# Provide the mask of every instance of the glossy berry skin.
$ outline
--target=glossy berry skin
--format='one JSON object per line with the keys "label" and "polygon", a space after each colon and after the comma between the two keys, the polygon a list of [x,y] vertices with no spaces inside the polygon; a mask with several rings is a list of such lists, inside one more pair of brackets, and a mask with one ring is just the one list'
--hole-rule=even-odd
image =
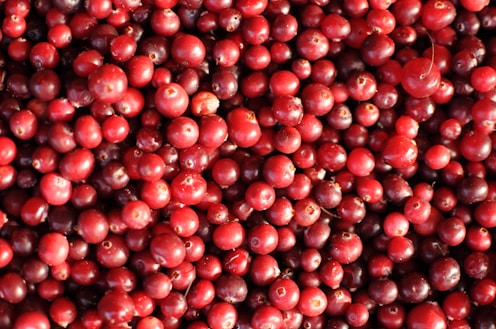
{"label": "glossy berry skin", "polygon": [[274,257],[270,255],[258,255],[253,257],[251,261],[251,266],[249,270],[249,275],[252,281],[257,285],[262,287],[270,285],[271,283],[275,281],[281,272],[279,268],[279,265]]}
{"label": "glossy berry skin", "polygon": [[449,294],[444,298],[443,302],[442,307],[448,318],[454,320],[460,320],[465,319],[468,315],[470,311],[471,306],[470,305],[470,300],[466,293],[460,291],[456,291]]}
{"label": "glossy berry skin", "polygon": [[186,255],[186,252],[184,244],[180,238],[173,234],[169,233],[164,233],[153,238],[150,242],[150,250],[153,258],[162,266],[168,268],[173,268],[177,266],[182,263]]}
{"label": "glossy berry skin", "polygon": [[447,257],[436,260],[431,266],[430,271],[430,281],[432,286],[436,289],[440,291],[445,291],[450,289],[458,283],[460,279],[460,268],[458,264],[452,257]]}
{"label": "glossy berry skin", "polygon": [[330,253],[332,257],[342,264],[348,264],[353,262],[357,260],[362,252],[363,248],[361,240],[359,236],[353,233],[347,232],[340,233],[336,233],[331,236],[331,246]]}
{"label": "glossy berry skin", "polygon": [[489,0],[69,0],[0,0],[3,20],[0,29],[0,323],[0,328],[143,329],[183,328],[188,329],[292,329],[351,328],[418,329],[493,328],[495,299],[496,155],[496,6]]}
{"label": "glossy berry skin", "polygon": [[410,166],[416,161],[418,154],[418,150],[415,141],[405,136],[401,135],[396,135],[388,139],[382,151],[382,157],[385,163],[390,165],[394,168],[405,168]]}
{"label": "glossy berry skin", "polygon": [[104,64],[91,73],[88,79],[88,87],[91,94],[98,101],[109,103],[114,103],[122,99],[124,96],[128,86],[128,81],[125,73],[119,66],[112,64]]}
{"label": "glossy berry skin", "polygon": [[[63,177],[73,182],[80,182],[86,180],[91,174],[94,169],[95,163],[94,155],[89,150],[81,148],[76,148],[76,149],[66,154],[60,159],[59,166],[59,170]],[[80,167],[75,170],[73,169],[78,166]]]}
{"label": "glossy berry skin", "polygon": [[232,304],[225,302],[220,302],[213,304],[209,311],[207,315],[207,321],[212,329],[217,328],[221,329],[225,329],[234,328],[237,322],[238,316],[237,310],[235,308]]}
{"label": "glossy berry skin", "polygon": [[470,161],[481,161],[485,159],[489,156],[488,147],[492,144],[486,133],[478,130],[470,130],[464,134],[461,138],[460,143],[460,152],[463,157]]}
{"label": "glossy berry skin", "polygon": [[82,116],[77,119],[76,120],[74,125],[75,137],[76,142],[81,146],[90,149],[97,147],[102,141],[102,133],[100,129],[100,125],[97,120],[92,117],[93,116]]}
{"label": "glossy berry skin", "polygon": [[266,210],[270,208],[274,204],[276,195],[273,187],[266,183],[261,181],[259,182],[255,182],[251,184],[248,187],[245,194],[245,199],[248,205],[254,209],[260,211]]}
{"label": "glossy berry skin", "polygon": [[323,168],[332,172],[336,172],[345,167],[347,158],[347,154],[345,149],[340,145],[336,143],[332,142],[328,142],[321,145],[317,150],[317,161],[319,165],[323,167]]}
{"label": "glossy berry skin", "polygon": [[346,85],[351,98],[357,101],[366,101],[371,99],[375,94],[377,90],[377,82],[374,76],[369,72],[366,71],[362,72],[355,72],[351,74],[347,81]]}
{"label": "glossy berry skin", "polygon": [[4,300],[12,304],[17,304],[21,302],[26,298],[27,294],[27,287],[26,282],[20,274],[9,272],[4,274],[1,278],[0,283],[0,291],[2,295]]}
{"label": "glossy berry skin", "polygon": [[298,308],[303,315],[312,317],[313,316],[317,316],[323,313],[327,307],[327,300],[323,291],[316,287],[308,287],[301,290],[300,295],[300,299],[298,303]]}
{"label": "glossy berry skin", "polygon": [[295,168],[293,163],[290,158],[284,155],[275,155],[268,158],[266,162],[264,163],[263,174],[266,181],[276,188],[281,188],[288,187],[294,181],[295,173]]}
{"label": "glossy berry skin", "polygon": [[132,58],[136,51],[137,45],[133,37],[128,35],[122,35],[113,39],[110,43],[110,52],[113,58],[119,62],[125,62]]}
{"label": "glossy berry skin", "polygon": [[424,5],[422,9],[421,19],[423,24],[427,29],[435,31],[443,28],[447,26],[453,22],[455,18],[456,14],[456,8],[451,2],[447,1],[437,1],[431,0]]}
{"label": "glossy berry skin", "polygon": [[4,239],[0,239],[0,244],[2,247],[2,252],[0,255],[0,267],[4,268],[4,267],[8,265],[12,259],[14,255],[13,250],[8,241]]}
{"label": "glossy berry skin", "polygon": [[317,29],[307,29],[297,37],[297,48],[300,55],[305,59],[310,61],[314,61],[319,59],[323,57],[327,54],[329,47],[329,42],[325,35],[321,31]]}
{"label": "glossy berry skin", "polygon": [[98,304],[97,309],[99,314],[104,321],[106,323],[110,325],[121,325],[126,323],[130,321],[134,315],[135,307],[134,303],[131,297],[126,293],[122,291],[117,290],[111,291],[104,295]]}
{"label": "glossy berry skin", "polygon": [[99,243],[103,241],[106,237],[109,231],[109,225],[108,220],[105,214],[99,210],[93,209],[88,209],[81,212],[78,217],[77,224],[77,231],[80,236],[88,243]]}
{"label": "glossy berry skin", "polygon": [[61,326],[68,325],[76,320],[77,316],[77,311],[76,306],[74,302],[67,298],[62,297],[54,300],[50,306],[49,311],[50,318],[56,323]]}
{"label": "glossy berry skin", "polygon": [[171,183],[171,193],[173,198],[178,201],[186,205],[194,205],[199,203],[202,199],[207,189],[207,183],[203,177],[199,173],[193,172],[183,171],[175,177]]}
{"label": "glossy berry skin", "polygon": [[487,66],[482,66],[473,70],[470,77],[471,83],[475,90],[482,92],[487,92],[493,89],[496,85],[496,72],[493,67]]}
{"label": "glossy berry skin", "polygon": [[183,237],[189,237],[196,233],[199,227],[199,219],[197,215],[192,208],[188,207],[185,207],[178,209],[173,213],[171,214],[170,221],[171,228],[173,229],[178,236]]}
{"label": "glossy berry skin", "polygon": [[246,108],[238,108],[229,112],[227,116],[227,122],[229,135],[232,140],[236,144],[241,147],[246,148],[253,146],[257,143],[261,136],[261,129],[258,122],[257,118],[254,112]]}
{"label": "glossy berry skin", "polygon": [[441,169],[447,166],[451,158],[450,152],[448,148],[442,145],[434,145],[428,149],[424,155],[424,160],[429,167],[435,170]]}
{"label": "glossy berry skin", "polygon": [[252,316],[250,322],[251,326],[255,329],[261,329],[265,327],[267,323],[271,324],[272,328],[277,329],[281,329],[283,326],[283,318],[280,310],[272,306],[268,305],[264,305],[257,308]]}
{"label": "glossy berry skin", "polygon": [[338,14],[334,13],[330,13],[323,18],[321,22],[321,27],[324,34],[331,40],[335,41],[339,41],[345,39],[349,35],[351,31],[351,27],[349,21],[342,16]]}
{"label": "glossy berry skin", "polygon": [[13,328],[18,329],[32,327],[34,322],[36,324],[35,329],[46,329],[50,328],[50,323],[49,319],[46,315],[41,312],[32,310],[32,311],[26,312],[22,314],[17,318],[13,324]]}
{"label": "glossy berry skin", "polygon": [[148,57],[141,55],[137,55],[129,59],[126,63],[126,68],[128,75],[128,79],[129,85],[136,88],[140,88],[145,86],[152,81],[153,75],[154,70],[153,63]]}
{"label": "glossy berry skin", "polygon": [[364,148],[355,148],[348,154],[347,163],[347,167],[350,172],[356,176],[362,177],[367,176],[372,172],[375,166],[375,160],[373,155],[368,149]]}
{"label": "glossy berry skin", "polygon": [[204,45],[198,37],[188,34],[181,33],[174,38],[171,45],[171,54],[175,61],[179,64],[188,67],[195,67],[199,66],[204,59],[206,50]]}
{"label": "glossy berry skin", "polygon": [[278,235],[276,229],[272,225],[268,224],[260,224],[251,229],[247,237],[248,241],[248,245],[252,252],[259,254],[268,254],[272,252],[277,248],[278,242]]}
{"label": "glossy berry skin", "polygon": [[74,60],[73,65],[73,69],[77,75],[82,77],[86,77],[97,68],[103,65],[103,56],[96,50],[91,49],[86,51],[81,52]]}
{"label": "glossy berry skin", "polygon": [[408,237],[400,236],[396,236],[391,239],[387,244],[387,252],[388,256],[393,262],[398,263],[402,263],[406,262],[412,258],[414,254],[414,246],[412,241]]}
{"label": "glossy berry skin", "polygon": [[40,190],[42,195],[49,204],[54,205],[62,205],[66,203],[70,200],[72,192],[72,186],[71,182],[64,178],[60,174],[54,173],[48,173],[41,178],[40,185]]}
{"label": "glossy berry skin", "polygon": [[12,162],[15,158],[17,154],[17,147],[13,141],[9,138],[4,136],[0,136],[1,153],[0,156],[1,160],[0,161],[0,165],[4,166]]}
{"label": "glossy berry skin", "polygon": [[193,307],[198,308],[202,308],[212,302],[215,297],[215,289],[213,283],[208,280],[199,279],[193,284],[187,297],[187,303]]}
{"label": "glossy berry skin", "polygon": [[67,258],[69,251],[69,244],[67,238],[61,234],[56,232],[54,232],[43,235],[39,242],[38,247],[38,255],[42,261],[49,265],[54,266],[62,264]]}
{"label": "glossy berry skin", "polygon": [[360,303],[352,303],[348,308],[345,315],[348,323],[349,323],[353,326],[358,327],[364,325],[368,322],[369,314],[368,309],[367,311],[366,306]]}
{"label": "glossy berry skin", "polygon": [[407,62],[402,68],[403,78],[402,76],[401,84],[407,93],[414,97],[418,98],[427,97],[434,94],[438,88],[441,80],[441,75],[437,66],[427,58],[418,58]]}
{"label": "glossy berry skin", "polygon": [[369,65],[376,66],[380,66],[386,63],[392,56],[395,50],[395,44],[393,40],[388,36],[384,34],[373,33],[366,38],[363,43],[360,50],[363,60]]}
{"label": "glossy berry skin", "polygon": [[151,214],[151,210],[149,206],[144,202],[140,200],[132,200],[125,205],[122,209],[121,215],[121,219],[128,228],[137,230],[145,228],[152,221]]}
{"label": "glossy berry skin", "polygon": [[213,232],[212,238],[214,243],[219,249],[223,250],[227,250],[236,248],[240,247],[245,239],[246,234],[245,230],[240,223],[236,221],[232,221],[219,225]]}
{"label": "glossy berry skin", "polygon": [[158,111],[163,115],[170,118],[175,118],[181,116],[186,110],[189,104],[189,100],[188,96],[186,92],[182,86],[173,82],[162,84],[156,91],[154,97],[155,104]]}
{"label": "glossy berry skin", "polygon": [[297,306],[300,296],[300,289],[294,281],[290,279],[284,279],[277,280],[273,283],[271,285],[268,292],[268,296],[271,303],[279,309],[285,311],[290,310]]}
{"label": "glossy berry skin", "polygon": [[444,313],[439,305],[432,303],[424,302],[416,306],[408,313],[407,320],[407,326],[410,328],[426,328],[426,327],[438,329],[443,329],[447,328],[447,321],[445,317]]}

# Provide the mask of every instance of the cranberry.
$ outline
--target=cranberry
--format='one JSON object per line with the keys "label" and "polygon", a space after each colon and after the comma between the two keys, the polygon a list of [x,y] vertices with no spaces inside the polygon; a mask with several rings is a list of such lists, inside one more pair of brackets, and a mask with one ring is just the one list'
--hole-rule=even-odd
{"label": "cranberry", "polygon": [[4,274],[1,278],[0,283],[0,293],[2,294],[2,298],[6,301],[12,304],[17,304],[21,302],[26,298],[27,294],[27,286],[25,281],[18,273],[9,272]]}
{"label": "cranberry", "polygon": [[366,71],[362,72],[353,72],[349,77],[346,82],[348,90],[350,97],[358,101],[366,101],[372,98],[376,92],[377,88],[377,83],[375,77],[370,73]]}
{"label": "cranberry", "polygon": [[495,10],[489,1],[405,0],[309,0],[203,0],[87,0],[5,1],[0,50],[0,197],[3,211],[0,215],[0,294],[2,307],[0,327],[13,328],[58,326],[72,328],[134,327],[139,328],[321,328],[326,327],[443,328],[491,327],[495,296],[493,239],[496,159],[494,150],[496,40],[490,33],[496,25]]}
{"label": "cranberry", "polygon": [[187,205],[194,205],[199,203],[202,199],[207,189],[207,184],[204,178],[200,174],[193,172],[183,171],[176,176],[171,183],[171,192],[172,196],[178,201]]}
{"label": "cranberry", "polygon": [[408,313],[407,320],[407,325],[412,327],[423,326],[428,326],[432,328],[447,328],[447,322],[444,313],[441,308],[438,304],[434,303],[425,302],[417,305]]}
{"label": "cranberry", "polygon": [[88,87],[91,94],[95,99],[102,102],[115,103],[123,98],[127,89],[128,80],[124,71],[116,65],[112,64],[105,64],[95,69],[89,76],[88,81]]}
{"label": "cranberry", "polygon": [[212,305],[212,306],[208,312],[207,317],[207,321],[211,328],[233,328],[237,322],[238,316],[237,310],[232,304],[225,302],[219,302]]}
{"label": "cranberry", "polygon": [[156,91],[154,98],[155,104],[158,110],[162,115],[173,118],[178,117],[185,112],[189,103],[188,95],[187,94],[183,87],[176,83],[170,83],[162,84]]}
{"label": "cranberry", "polygon": [[444,300],[442,306],[449,320],[461,320],[465,318],[468,314],[470,310],[470,300],[468,296],[463,292],[457,291],[458,292],[453,292],[446,296]]}
{"label": "cranberry", "polygon": [[[239,222],[228,222],[221,225],[214,230],[212,238],[216,246],[222,250],[226,250],[235,248],[240,247],[244,239],[245,233],[244,229]],[[229,239],[226,238],[229,237]]]}
{"label": "cranberry", "polygon": [[416,144],[413,140],[405,136],[401,135],[395,135],[388,140],[385,145],[382,152],[382,157],[386,163],[390,165],[395,168],[405,168],[413,164],[417,160],[418,150]]}
{"label": "cranberry", "polygon": [[406,319],[406,313],[405,309],[402,305],[397,303],[392,304],[380,306],[377,310],[378,317],[378,321],[387,328],[396,328],[401,327],[404,323]]}
{"label": "cranberry", "polygon": [[228,131],[231,138],[238,146],[243,147],[250,147],[256,144],[260,138],[261,130],[258,121],[254,112],[246,108],[238,108],[229,112],[227,119]]}
{"label": "cranberry", "polygon": [[186,251],[184,244],[180,238],[172,234],[164,233],[153,238],[150,242],[150,250],[154,259],[162,266],[169,268],[172,268],[178,265],[184,260]]}
{"label": "cranberry", "polygon": [[[128,254],[128,249],[124,245],[124,241],[116,236],[107,236],[107,238],[98,245],[97,250],[97,254],[98,262],[103,265],[110,268],[122,266],[123,264],[123,260]],[[81,271],[88,271],[89,273],[89,278],[79,277],[75,270],[72,271],[73,279],[78,280],[92,280],[96,281],[97,277],[97,274],[99,270],[96,263],[83,261],[78,265],[81,265]],[[89,265],[93,269],[89,272],[87,267],[85,267]]]}
{"label": "cranberry", "polygon": [[348,323],[353,326],[359,326],[363,325],[367,323],[369,317],[369,313],[365,306],[366,305],[364,305],[360,303],[354,303],[348,306],[346,313],[346,318]]}
{"label": "cranberry", "polygon": [[99,243],[103,241],[106,237],[109,231],[109,227],[107,219],[104,213],[94,209],[89,209],[82,212],[78,217],[77,231],[86,242],[91,243]]}
{"label": "cranberry", "polygon": [[223,300],[230,303],[236,304],[244,301],[247,297],[248,287],[245,281],[242,277],[234,275],[224,275],[219,277],[216,281],[216,295]]}
{"label": "cranberry", "polygon": [[495,298],[496,290],[496,286],[494,281],[488,278],[483,279],[478,281],[474,283],[471,287],[469,294],[471,299],[478,305],[487,305],[493,302]]}
{"label": "cranberry", "polygon": [[358,259],[363,249],[362,242],[360,238],[357,234],[349,232],[344,232],[340,233],[332,234],[330,242],[333,247],[330,252],[333,258],[342,264],[348,264],[353,262]]}
{"label": "cranberry", "polygon": [[464,158],[470,161],[481,161],[485,159],[489,156],[489,149],[491,145],[491,142],[487,134],[478,130],[471,130],[462,136],[460,142],[460,152]]}
{"label": "cranberry", "polygon": [[64,262],[67,258],[69,251],[69,244],[66,237],[59,233],[53,232],[45,234],[41,237],[38,246],[38,255],[42,261],[52,266],[58,265]]}
{"label": "cranberry", "polygon": [[41,312],[36,310],[32,310],[34,311],[29,311],[21,314],[17,318],[13,324],[13,328],[17,329],[24,328],[27,326],[32,326],[33,323],[36,323],[36,327],[42,329],[46,329],[50,328],[50,322],[48,316]]}
{"label": "cranberry", "polygon": [[102,297],[102,298],[98,304],[98,313],[105,322],[111,325],[116,324],[123,324],[129,322],[132,318],[134,314],[135,308],[134,302],[130,296],[126,293],[122,291],[117,290],[111,291]]}
{"label": "cranberry", "polygon": [[278,235],[276,229],[272,225],[268,224],[260,224],[251,229],[247,237],[249,246],[252,251],[257,254],[268,254],[274,251],[278,244]]}
{"label": "cranberry", "polygon": [[251,264],[249,271],[250,278],[256,285],[261,286],[267,286],[271,284],[280,275],[280,270],[277,262],[275,258],[269,255],[258,255],[252,259]]}
{"label": "cranberry", "polygon": [[307,29],[297,37],[297,48],[300,55],[307,60],[314,61],[321,58],[325,56],[328,51],[329,47],[329,42],[325,35],[319,30],[315,29]]}
{"label": "cranberry", "polygon": [[327,300],[323,291],[316,287],[305,287],[300,293],[300,299],[298,303],[298,308],[302,313],[303,315],[311,317],[320,315],[324,312],[327,307]]}
{"label": "cranberry", "polygon": [[273,306],[268,305],[264,305],[257,308],[254,313],[251,317],[251,322],[250,320],[251,326],[255,329],[260,329],[264,327],[266,323],[270,323],[276,328],[282,328],[283,322],[282,312]]}
{"label": "cranberry", "polygon": [[411,95],[418,98],[430,96],[436,91],[440,83],[441,76],[438,67],[430,60],[423,58],[418,58],[410,61],[402,68],[403,76],[401,83],[407,92]]}
{"label": "cranberry", "polygon": [[179,64],[189,67],[195,67],[199,66],[204,59],[206,50],[204,45],[199,38],[195,36],[187,34],[178,34],[174,39],[171,45],[171,54],[175,61]]}
{"label": "cranberry", "polygon": [[459,282],[460,278],[460,269],[458,263],[453,258],[447,257],[435,261],[432,265],[430,269],[430,282],[434,289],[441,291],[449,290],[452,286],[453,287]]}
{"label": "cranberry", "polygon": [[98,51],[94,50],[88,50],[80,53],[74,60],[72,65],[74,72],[78,75],[82,77],[86,77],[96,69],[103,65],[103,57]]}
{"label": "cranberry", "polygon": [[300,290],[297,285],[293,280],[284,278],[276,281],[270,286],[268,296],[272,304],[281,310],[286,311],[290,310],[297,306],[300,294]]}
{"label": "cranberry", "polygon": [[9,138],[4,136],[0,136],[0,140],[1,150],[1,159],[0,165],[4,166],[10,164],[15,158],[17,154],[17,147],[15,143]]}
{"label": "cranberry", "polygon": [[472,72],[470,77],[471,83],[475,90],[481,92],[485,92],[489,91],[495,87],[495,77],[496,79],[495,73],[496,73],[492,67],[488,66],[483,66],[477,68]]}

